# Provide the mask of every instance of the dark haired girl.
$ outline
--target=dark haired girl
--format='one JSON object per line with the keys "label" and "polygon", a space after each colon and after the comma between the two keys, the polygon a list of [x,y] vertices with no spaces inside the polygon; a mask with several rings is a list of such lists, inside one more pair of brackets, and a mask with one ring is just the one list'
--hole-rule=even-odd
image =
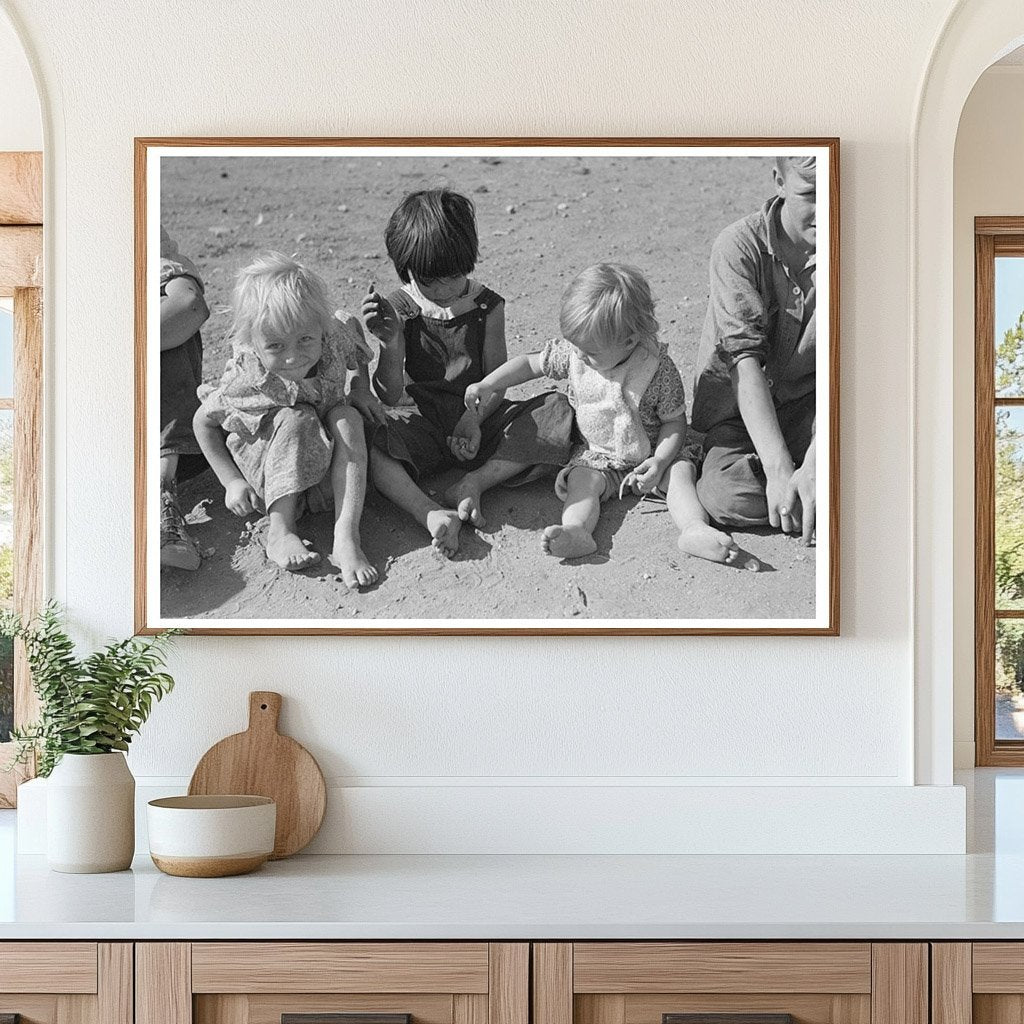
{"label": "dark haired girl", "polygon": [[[372,380],[379,396],[390,409],[386,426],[377,430],[370,453],[372,479],[379,490],[429,531],[434,548],[449,558],[457,551],[462,522],[482,525],[481,494],[498,483],[518,484],[563,467],[569,454],[573,412],[564,396],[555,390],[525,401],[509,401],[498,391],[476,409],[465,409],[464,390],[507,361],[503,297],[469,277],[478,259],[478,240],[473,203],[466,197],[445,188],[407,195],[391,216],[384,236],[388,253],[403,285],[385,298],[371,285],[361,307],[364,326],[381,341],[380,359]],[[471,470],[444,494],[445,508],[422,491],[418,480],[461,464]]]}

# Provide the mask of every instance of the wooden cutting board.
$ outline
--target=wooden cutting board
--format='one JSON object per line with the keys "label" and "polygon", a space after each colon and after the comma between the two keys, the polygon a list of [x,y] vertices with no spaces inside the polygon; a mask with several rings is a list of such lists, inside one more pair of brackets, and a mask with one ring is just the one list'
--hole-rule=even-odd
{"label": "wooden cutting board", "polygon": [[278,722],[283,700],[279,693],[257,690],[249,694],[249,724],[247,730],[227,737],[216,744],[201,758],[192,776],[188,791],[189,795],[235,794],[258,795],[273,798],[277,805],[275,844],[271,859],[281,859],[300,851],[310,842],[320,828],[326,809],[326,789],[322,772],[312,755],[295,740],[278,733]]}

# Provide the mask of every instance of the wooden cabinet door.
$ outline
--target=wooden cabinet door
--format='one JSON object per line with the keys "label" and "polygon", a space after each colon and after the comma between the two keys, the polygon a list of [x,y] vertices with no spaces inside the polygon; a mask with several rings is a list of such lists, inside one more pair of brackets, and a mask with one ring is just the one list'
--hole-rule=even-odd
{"label": "wooden cabinet door", "polygon": [[406,1024],[529,1024],[529,946],[524,943],[423,942],[386,943],[306,942],[211,942],[207,943],[139,943],[136,948],[136,1024]]}
{"label": "wooden cabinet door", "polygon": [[0,942],[0,1018],[27,1024],[132,1024],[132,947],[129,943],[60,942]]}
{"label": "wooden cabinet door", "polygon": [[739,942],[604,942],[600,943],[539,943],[534,946],[533,987],[533,1024],[928,1024],[928,952],[926,944]]}
{"label": "wooden cabinet door", "polygon": [[976,942],[972,943],[937,943],[932,945],[933,1003],[934,1024],[1018,1024],[1024,1020],[1024,942]]}

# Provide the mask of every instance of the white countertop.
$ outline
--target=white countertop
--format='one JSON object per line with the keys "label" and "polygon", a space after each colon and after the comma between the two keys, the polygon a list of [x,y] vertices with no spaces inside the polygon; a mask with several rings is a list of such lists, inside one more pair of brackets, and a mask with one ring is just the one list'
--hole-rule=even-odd
{"label": "white countertop", "polygon": [[37,938],[149,939],[943,939],[1024,938],[1024,773],[978,772],[961,781],[969,787],[971,853],[964,856],[309,856],[268,864],[252,875],[226,879],[183,879],[162,875],[147,858],[137,858],[131,871],[105,875],[62,875],[49,871],[42,856],[13,856],[13,813],[0,811],[0,939]]}
{"label": "white countertop", "polygon": [[229,939],[592,939],[607,938],[700,939],[1024,938],[1024,855],[874,857],[528,856],[441,856],[305,857],[269,864],[256,874],[230,879],[191,880],[163,876],[149,862],[137,860],[133,871],[99,876],[59,875],[48,870],[42,857],[20,858],[12,894],[0,898],[0,938]]}

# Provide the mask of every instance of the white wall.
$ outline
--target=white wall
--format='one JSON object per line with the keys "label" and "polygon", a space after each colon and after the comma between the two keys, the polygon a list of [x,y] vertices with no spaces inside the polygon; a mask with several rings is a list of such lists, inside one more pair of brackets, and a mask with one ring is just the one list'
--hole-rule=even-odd
{"label": "white wall", "polygon": [[974,765],[974,670],[975,638],[973,625],[974,533],[974,217],[989,215],[1024,215],[1024,64],[992,67],[979,78],[964,108],[957,136],[954,169],[955,206],[954,233],[955,258],[954,271],[954,498],[955,504],[954,671],[955,747],[957,767]]}
{"label": "white wall", "polygon": [[24,49],[14,30],[4,17],[0,14],[0,151],[40,151],[43,147],[42,125],[36,88]]}
{"label": "white wall", "polygon": [[181,779],[212,740],[241,726],[245,692],[252,688],[279,688],[290,702],[284,725],[312,748],[328,776],[364,787],[498,783],[591,785],[603,781],[703,785],[906,786],[913,782],[914,682],[912,628],[911,371],[908,157],[916,90],[947,7],[946,1],[825,5],[799,0],[778,7],[748,0],[551,4],[513,0],[498,6],[427,0],[381,6],[368,0],[149,5],[130,2],[8,0],[7,5],[41,65],[55,133],[48,192],[53,550],[52,589],[93,639],[132,628],[132,137],[136,135],[426,135],[461,134],[836,135],[842,137],[842,637],[838,639],[700,638],[503,639],[195,638],[181,640],[172,666],[180,685],[133,748],[132,766],[141,776]]}

